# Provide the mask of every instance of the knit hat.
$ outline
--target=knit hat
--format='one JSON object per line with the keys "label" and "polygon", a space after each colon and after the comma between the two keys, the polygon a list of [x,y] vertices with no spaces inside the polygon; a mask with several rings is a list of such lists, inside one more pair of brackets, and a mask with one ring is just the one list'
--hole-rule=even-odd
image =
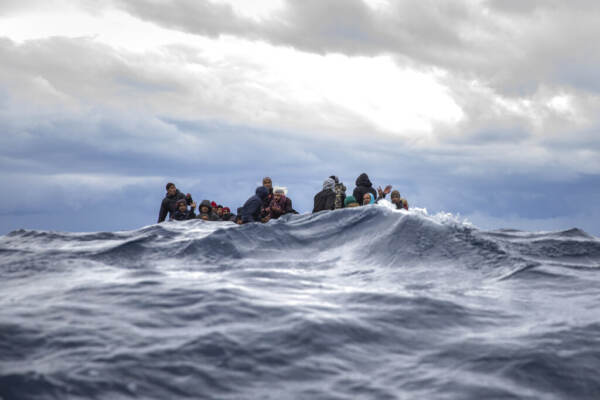
{"label": "knit hat", "polygon": [[335,187],[335,182],[333,179],[329,178],[328,178],[324,181],[323,186],[323,190],[328,190],[326,189],[333,190]]}
{"label": "knit hat", "polygon": [[187,203],[185,199],[181,199],[176,202],[176,208],[179,208],[182,204],[187,206]]}
{"label": "knit hat", "polygon": [[215,209],[213,208],[217,208],[217,203],[213,201],[210,203],[212,208]]}
{"label": "knit hat", "polygon": [[230,213],[230,208],[228,207],[224,207],[223,210],[224,213]]}
{"label": "knit hat", "polygon": [[351,203],[356,203],[356,201],[355,197],[351,195],[352,196],[347,196],[344,201],[344,205],[347,206]]}

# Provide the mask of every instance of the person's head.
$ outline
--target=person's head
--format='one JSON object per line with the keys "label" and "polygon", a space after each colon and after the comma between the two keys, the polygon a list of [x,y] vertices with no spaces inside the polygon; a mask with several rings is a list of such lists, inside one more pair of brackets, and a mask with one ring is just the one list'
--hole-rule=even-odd
{"label": "person's head", "polygon": [[222,211],[223,215],[227,215],[231,213],[230,209],[228,208],[230,207],[223,207]]}
{"label": "person's head", "polygon": [[199,207],[199,211],[204,214],[208,213],[210,212],[212,208],[211,204],[209,200],[203,200],[200,205]]}
{"label": "person's head", "polygon": [[222,216],[224,212],[223,211],[223,207],[222,205],[218,205],[217,208],[217,214],[220,216]]}
{"label": "person's head", "polygon": [[372,197],[370,193],[365,193],[363,196],[363,205],[367,205],[371,203]]}
{"label": "person's head", "polygon": [[323,183],[323,190],[334,190],[335,186],[335,181],[331,178],[327,178]]}
{"label": "person's head", "polygon": [[398,190],[393,190],[391,193],[391,202],[394,203],[399,203],[401,200],[401,196]]}
{"label": "person's head", "polygon": [[359,206],[359,204],[356,200],[354,196],[350,195],[345,198],[344,203],[345,207],[355,207]]}
{"label": "person's head", "polygon": [[187,205],[185,200],[178,200],[176,204],[178,210],[183,213],[187,211]]}
{"label": "person's head", "polygon": [[283,193],[285,193],[283,189],[279,189],[279,188],[274,191],[274,197],[275,201],[279,202],[281,198],[286,194]]}
{"label": "person's head", "polygon": [[260,186],[256,188],[255,193],[260,199],[264,201],[269,195],[269,190],[267,187],[263,186]]}
{"label": "person's head", "polygon": [[168,182],[166,186],[167,195],[171,196],[175,195],[177,189],[176,188],[175,184],[171,182]]}
{"label": "person's head", "polygon": [[269,177],[264,177],[262,181],[264,187],[265,187],[270,190],[272,189],[272,179]]}
{"label": "person's head", "polygon": [[338,184],[339,182],[339,178],[337,176],[333,175],[328,178],[330,178],[334,180],[335,184]]}

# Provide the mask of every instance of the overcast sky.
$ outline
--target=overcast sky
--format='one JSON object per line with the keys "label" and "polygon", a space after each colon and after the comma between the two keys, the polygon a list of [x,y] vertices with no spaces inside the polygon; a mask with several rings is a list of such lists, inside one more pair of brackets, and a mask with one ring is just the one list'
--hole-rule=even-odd
{"label": "overcast sky", "polygon": [[198,200],[209,199],[236,208],[252,194],[264,175],[272,176],[275,185],[287,186],[296,209],[303,212],[312,209],[312,199],[326,177],[336,173],[352,192],[357,175],[366,171],[376,185],[393,184],[413,206],[460,215],[481,228],[515,228],[535,231],[579,228],[600,236],[600,54],[597,50],[600,33],[600,2],[589,0],[473,0],[469,1],[319,0],[105,0],[2,0],[0,4],[0,184],[5,188],[0,199],[0,235],[19,228],[79,231],[131,229],[155,222],[166,182],[171,181]]}

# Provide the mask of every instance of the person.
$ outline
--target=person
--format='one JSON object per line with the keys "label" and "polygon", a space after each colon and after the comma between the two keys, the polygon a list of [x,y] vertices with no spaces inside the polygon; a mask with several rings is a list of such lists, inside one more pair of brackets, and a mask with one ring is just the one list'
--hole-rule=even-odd
{"label": "person", "polygon": [[185,195],[179,191],[176,187],[174,183],[170,182],[166,186],[166,194],[164,198],[161,203],[158,219],[158,223],[164,222],[168,214],[171,220],[174,214],[177,209],[177,201],[181,199],[185,199],[188,205],[193,201],[190,194]]}
{"label": "person", "polygon": [[345,197],[344,206],[347,208],[351,208],[360,206],[360,205],[352,195]]}
{"label": "person", "polygon": [[363,200],[362,205],[365,205],[374,204],[375,202],[374,198],[371,193],[365,193],[363,197]]}
{"label": "person", "polygon": [[333,175],[329,177],[334,180],[335,184],[334,191],[336,195],[335,204],[335,209],[339,209],[344,207],[345,205],[344,200],[345,202],[346,194],[346,189],[345,185],[341,182],[340,182],[338,177],[334,175]]}
{"label": "person", "polygon": [[242,217],[242,213],[243,207],[238,207],[236,217],[234,222],[237,224],[241,225],[243,222]]}
{"label": "person", "polygon": [[236,220],[236,215],[231,213],[230,208],[228,207],[224,207],[223,206],[221,219],[224,221],[228,221],[235,222]]}
{"label": "person", "polygon": [[365,193],[372,193],[372,199],[374,199],[378,196],[375,190],[372,186],[372,184],[367,174],[363,172],[356,180],[356,187],[353,192],[353,196],[362,203],[363,203]]}
{"label": "person", "polygon": [[408,203],[406,199],[402,198],[398,190],[395,190],[391,192],[391,202],[396,205],[396,209],[403,209],[408,210]]}
{"label": "person", "polygon": [[172,219],[178,221],[194,219],[196,216],[194,212],[196,205],[193,201],[189,211],[187,207],[187,203],[185,199],[181,199],[177,201],[177,209],[173,215]]}
{"label": "person", "polygon": [[251,196],[245,203],[242,208],[241,212],[242,216],[242,223],[261,222],[261,214],[263,210],[263,205],[265,201],[269,195],[269,189],[264,186],[258,186],[255,191],[255,195]]}
{"label": "person", "polygon": [[208,200],[203,200],[200,204],[199,208],[199,212],[196,218],[201,219],[207,221],[216,221],[218,220],[218,216],[213,212],[213,209],[210,201]]}
{"label": "person", "polygon": [[335,207],[335,203],[336,195],[334,191],[335,185],[335,181],[331,178],[327,178],[323,184],[323,190],[318,193],[314,196],[314,202],[313,213],[325,210],[333,210]]}
{"label": "person", "polygon": [[223,217],[223,206],[221,205],[217,205],[216,213],[220,220],[221,219],[222,221]]}
{"label": "person", "polygon": [[274,189],[273,198],[269,206],[269,219],[278,219],[282,215],[287,213],[291,213],[294,211],[292,207],[292,202],[290,198],[286,197],[284,189],[280,188]]}
{"label": "person", "polygon": [[262,222],[267,222],[269,218],[270,211],[269,206],[273,198],[273,190],[272,179],[268,176],[263,178],[262,183],[264,187],[268,189],[268,195],[263,202],[261,209],[261,218]]}

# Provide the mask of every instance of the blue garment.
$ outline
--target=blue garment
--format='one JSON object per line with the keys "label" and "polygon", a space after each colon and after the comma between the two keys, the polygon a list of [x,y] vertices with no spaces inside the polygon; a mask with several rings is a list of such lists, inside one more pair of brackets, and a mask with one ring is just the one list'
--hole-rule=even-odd
{"label": "blue garment", "polygon": [[259,186],[255,192],[256,194],[248,199],[243,206],[241,211],[243,223],[254,222],[260,222],[260,216],[263,204],[263,203],[269,194],[269,190],[263,186]]}

